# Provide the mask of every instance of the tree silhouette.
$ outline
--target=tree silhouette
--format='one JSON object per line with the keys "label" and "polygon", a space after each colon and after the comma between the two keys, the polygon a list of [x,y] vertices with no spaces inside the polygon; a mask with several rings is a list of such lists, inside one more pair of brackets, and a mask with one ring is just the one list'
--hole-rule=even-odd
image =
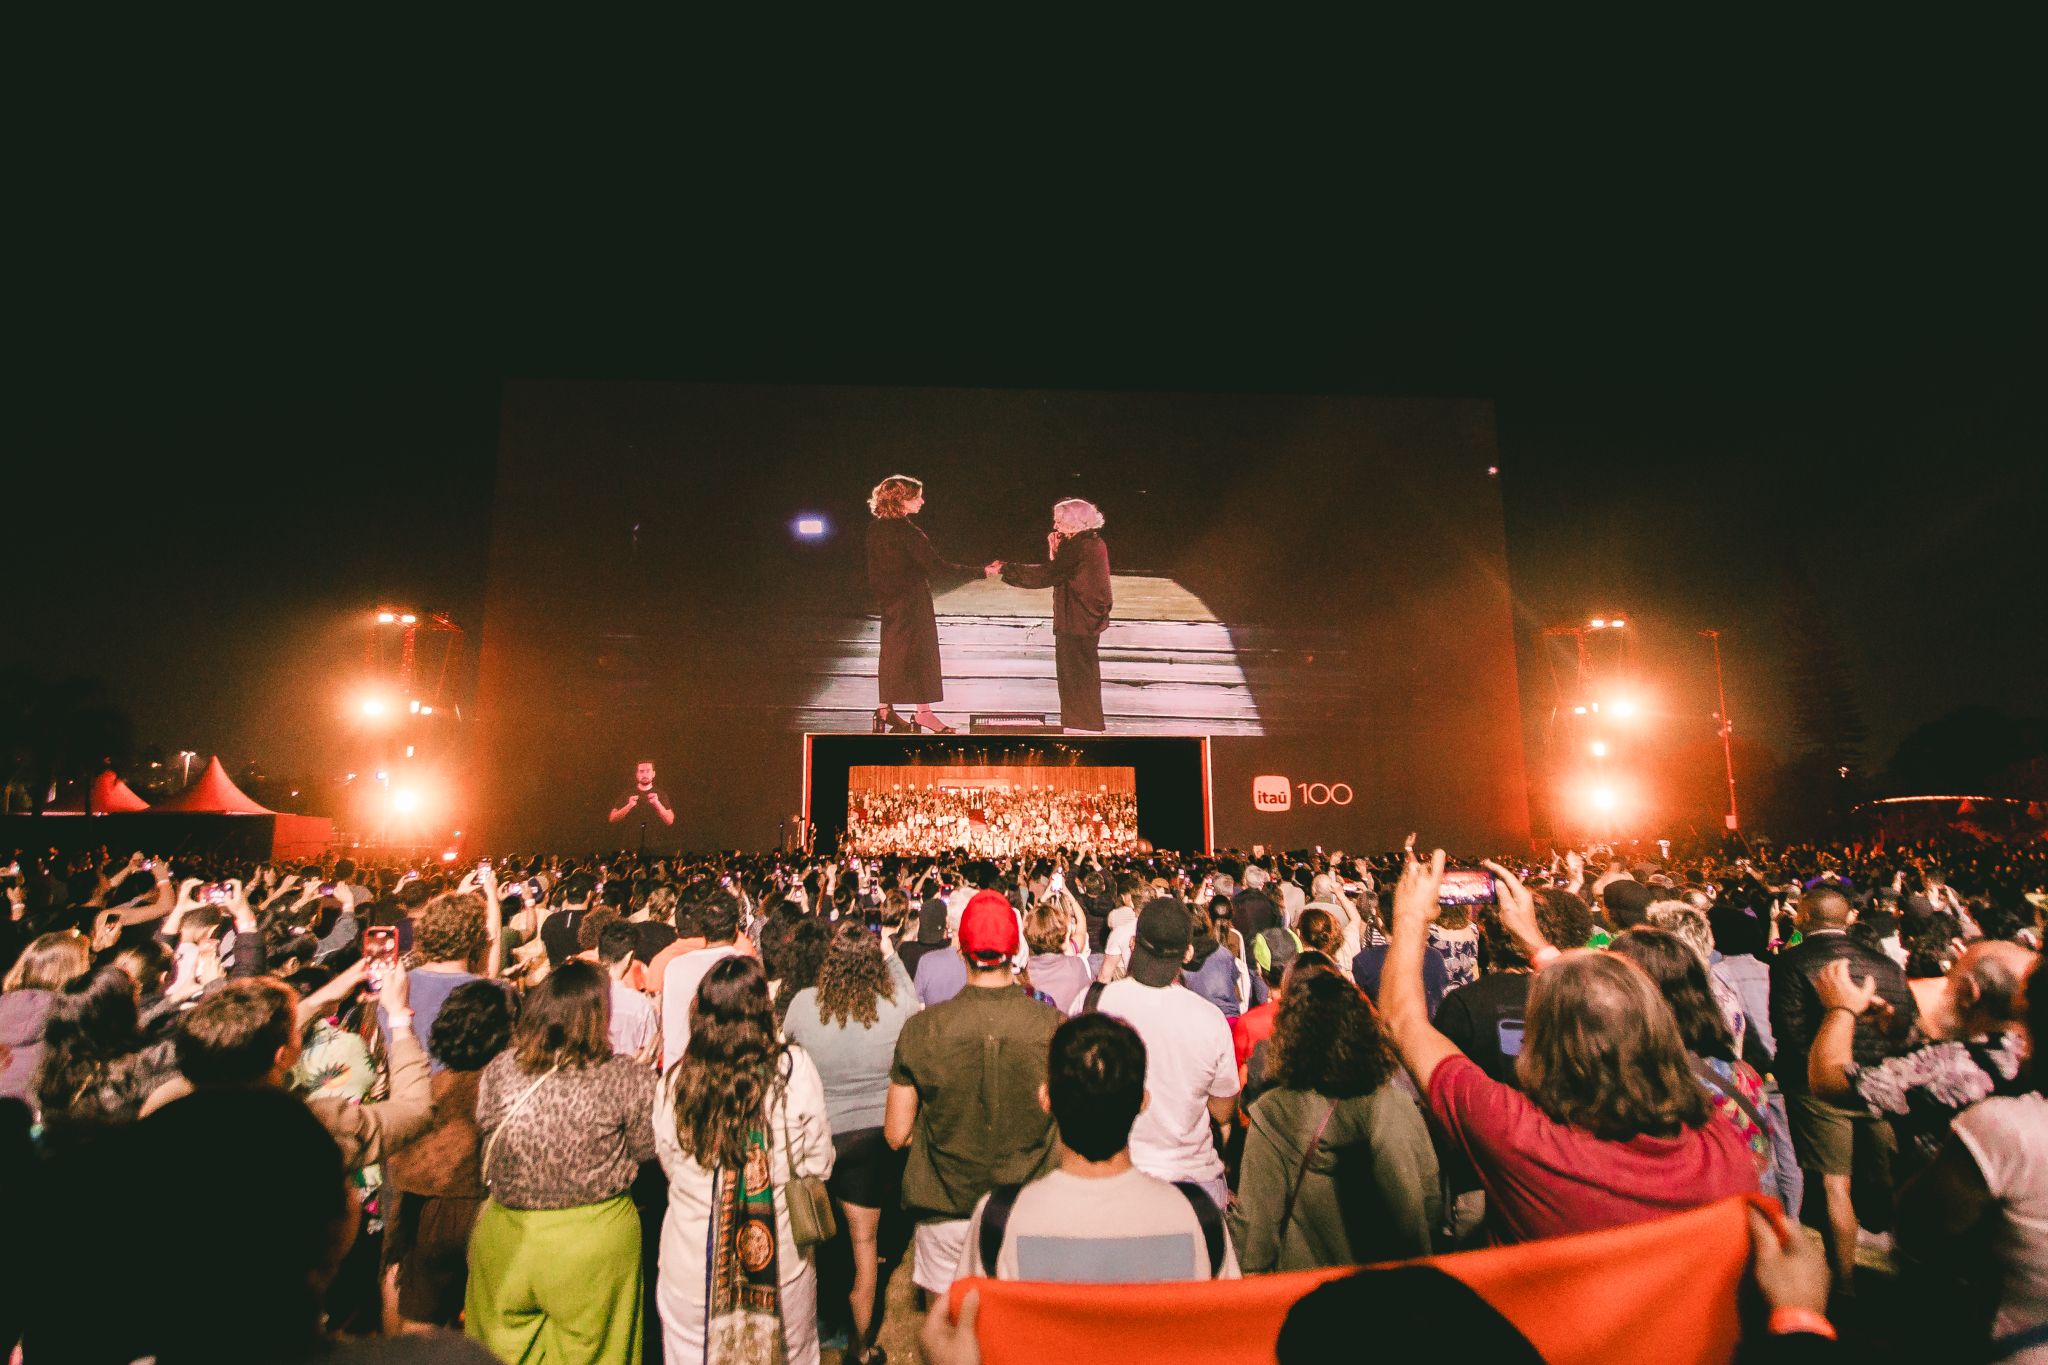
{"label": "tree silhouette", "polygon": [[102,685],[93,679],[70,678],[48,683],[22,669],[0,671],[0,762],[4,762],[5,785],[0,804],[7,812],[40,814],[55,781],[93,778],[105,763],[124,764],[132,748],[132,725],[126,713],[106,700]]}

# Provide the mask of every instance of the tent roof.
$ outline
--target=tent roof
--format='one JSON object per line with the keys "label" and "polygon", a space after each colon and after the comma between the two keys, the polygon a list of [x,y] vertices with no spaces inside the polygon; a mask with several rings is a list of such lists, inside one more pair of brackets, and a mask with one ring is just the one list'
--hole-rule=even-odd
{"label": "tent roof", "polygon": [[[90,811],[95,814],[128,813],[149,810],[148,803],[138,796],[110,769],[105,769],[95,779],[91,790]],[[82,799],[75,799],[46,808],[48,813],[63,814],[84,814],[88,804]]]}
{"label": "tent roof", "polygon": [[218,757],[214,755],[199,777],[185,790],[150,809],[160,812],[247,814],[275,814],[251,799],[237,787],[227,775]]}

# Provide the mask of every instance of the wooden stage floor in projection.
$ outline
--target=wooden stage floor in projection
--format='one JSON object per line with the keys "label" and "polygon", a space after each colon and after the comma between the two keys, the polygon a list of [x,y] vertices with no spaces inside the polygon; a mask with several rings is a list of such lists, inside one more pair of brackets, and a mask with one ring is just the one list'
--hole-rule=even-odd
{"label": "wooden stage floor in projection", "polygon": [[[1101,644],[1104,710],[1109,734],[1259,735],[1264,729],[1231,630],[1216,620],[1200,600],[1169,578],[1122,574],[1111,581],[1115,605]],[[1059,721],[1050,590],[1026,590],[978,579],[935,597],[946,698],[936,708],[949,722],[964,728],[975,716],[1040,717],[1049,725]],[[816,672],[812,694],[797,718],[800,728],[817,732],[866,730],[875,707],[879,622],[870,617],[820,621],[810,665]]]}

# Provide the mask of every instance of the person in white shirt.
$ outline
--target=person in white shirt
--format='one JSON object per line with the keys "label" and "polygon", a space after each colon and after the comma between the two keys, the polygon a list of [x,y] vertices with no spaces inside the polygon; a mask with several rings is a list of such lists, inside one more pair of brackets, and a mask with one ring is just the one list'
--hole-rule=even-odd
{"label": "person in white shirt", "polygon": [[1240,1269],[1218,1206],[1191,1184],[1173,1185],[1135,1168],[1128,1146],[1132,1127],[1146,1107],[1147,1048],[1134,1029],[1120,1019],[1097,1013],[1069,1019],[1053,1036],[1040,1103],[1054,1117],[1059,1133],[1059,1167],[1027,1185],[999,1187],[980,1200],[970,1221],[955,1279],[986,1275],[997,1278],[1076,1283],[1132,1283],[1240,1277]]}
{"label": "person in white shirt", "polygon": [[1240,1086],[1228,1022],[1213,1004],[1180,984],[1181,970],[1192,950],[1192,919],[1180,901],[1164,896],[1145,904],[1135,926],[1128,976],[1096,991],[1092,988],[1076,999],[1075,1014],[1095,1010],[1123,1019],[1135,1029],[1145,1044],[1147,1107],[1131,1127],[1130,1157],[1139,1170],[1164,1181],[1201,1185],[1221,1209],[1228,1199],[1224,1164],[1210,1136],[1209,1120],[1225,1125],[1233,1119]]}
{"label": "person in white shirt", "polygon": [[615,921],[605,925],[599,934],[598,953],[600,961],[609,978],[610,992],[609,1036],[614,1054],[650,1060],[661,1031],[658,1011],[647,995],[626,983],[639,940],[636,925],[622,921]]}
{"label": "person in white shirt", "polygon": [[697,915],[708,944],[703,948],[679,955],[669,962],[664,972],[662,1022],[662,1064],[664,1072],[675,1065],[684,1055],[690,1033],[690,1007],[706,974],[719,960],[746,952],[739,944],[740,912],[737,900],[727,892],[717,891],[706,898]]}

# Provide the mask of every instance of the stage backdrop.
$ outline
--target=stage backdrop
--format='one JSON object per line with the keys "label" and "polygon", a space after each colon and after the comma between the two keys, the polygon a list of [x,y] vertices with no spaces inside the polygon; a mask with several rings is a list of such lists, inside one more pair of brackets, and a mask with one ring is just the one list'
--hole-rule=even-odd
{"label": "stage backdrop", "polygon": [[[1492,406],[1465,400],[885,388],[516,383],[505,390],[478,704],[480,755],[470,823],[489,847],[597,847],[625,842],[603,819],[643,757],[680,809],[670,846],[768,847],[800,805],[803,732],[866,731],[875,703],[877,628],[864,569],[868,490],[893,472],[924,479],[928,503],[917,519],[941,557],[962,565],[1044,561],[1053,502],[1086,497],[1104,511],[1115,602],[1100,648],[1108,735],[1212,735],[1216,832],[1219,845],[1388,847],[1410,828],[1469,848],[1527,837],[1527,809]],[[1058,722],[1050,595],[959,573],[933,580],[949,722]]]}

